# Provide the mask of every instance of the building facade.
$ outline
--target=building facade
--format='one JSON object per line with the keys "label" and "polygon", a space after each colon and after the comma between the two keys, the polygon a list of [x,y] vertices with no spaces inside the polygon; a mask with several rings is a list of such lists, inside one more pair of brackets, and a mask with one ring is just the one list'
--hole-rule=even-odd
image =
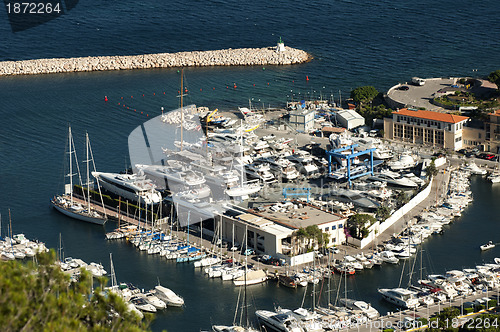
{"label": "building facade", "polygon": [[499,154],[500,152],[500,109],[489,114],[489,120],[485,124],[485,151],[491,152]]}
{"label": "building facade", "polygon": [[311,132],[314,128],[314,120],[316,112],[314,109],[310,109],[306,108],[304,109],[299,107],[297,110],[290,111],[289,116],[289,124],[293,127],[298,131],[303,132]]}
{"label": "building facade", "polygon": [[421,110],[408,109],[404,108],[392,113],[392,118],[384,118],[384,138],[413,143],[454,150],[460,150],[463,146],[463,131],[468,117],[445,113]]}

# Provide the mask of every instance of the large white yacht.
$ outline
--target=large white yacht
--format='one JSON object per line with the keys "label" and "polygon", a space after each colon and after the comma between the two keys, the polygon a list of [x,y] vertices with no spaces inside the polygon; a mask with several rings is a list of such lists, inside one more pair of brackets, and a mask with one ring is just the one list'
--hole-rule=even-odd
{"label": "large white yacht", "polygon": [[301,150],[297,150],[294,154],[288,157],[288,159],[298,165],[297,166],[297,167],[300,172],[306,175],[310,175],[315,173],[319,171],[319,169],[314,162],[314,161],[311,155],[306,151]]}
{"label": "large white yacht", "polygon": [[179,191],[187,189],[194,190],[198,190],[200,194],[199,198],[203,198],[209,196],[210,192],[209,186],[205,185],[206,180],[201,172],[194,171],[187,168],[181,162],[173,166],[169,164],[168,166],[164,165],[147,165],[137,164],[135,165],[138,170],[143,172],[146,177],[152,180],[157,188],[168,188],[172,191]]}
{"label": "large white yacht", "polygon": [[419,306],[419,301],[414,292],[407,289],[401,288],[394,288],[392,289],[379,289],[378,291],[386,301],[390,302],[398,306],[405,308],[415,308]]}
{"label": "large white yacht", "polygon": [[373,148],[377,149],[373,153],[373,157],[377,159],[389,159],[393,157],[393,152],[389,149],[384,146],[382,142],[378,138],[368,137],[362,137],[358,138],[353,138],[353,143],[358,144],[358,148],[357,146],[355,150],[362,151]]}
{"label": "large white yacht", "polygon": [[268,163],[264,163],[256,164],[258,163],[254,163],[245,166],[245,170],[248,175],[253,178],[261,180],[264,183],[268,183],[275,182],[276,180],[274,176],[270,171],[270,167]]}
{"label": "large white yacht", "polygon": [[402,153],[399,157],[398,159],[387,162],[387,165],[393,170],[400,170],[412,168],[416,166],[417,162],[413,156],[409,153]]}
{"label": "large white yacht", "polygon": [[380,313],[368,303],[367,303],[363,301],[350,299],[345,299],[341,298],[343,299],[339,299],[339,302],[349,309],[362,311],[369,319],[375,319],[379,317]]}
{"label": "large white yacht", "polygon": [[404,187],[415,188],[419,186],[413,181],[410,178],[402,176],[398,173],[387,170],[383,170],[379,172],[375,172],[370,176],[366,179],[373,181],[378,181],[387,182],[387,184],[392,185]]}
{"label": "large white yacht", "polygon": [[266,325],[277,331],[284,332],[304,332],[298,321],[291,313],[277,313],[265,310],[257,310],[255,313],[259,320],[263,322]]}
{"label": "large white yacht", "polygon": [[99,180],[102,187],[111,192],[125,199],[137,202],[140,201],[147,204],[155,204],[161,202],[161,194],[156,190],[154,185],[151,180],[147,180],[144,176],[139,176],[135,174],[122,174],[114,173],[92,172],[92,175]]}

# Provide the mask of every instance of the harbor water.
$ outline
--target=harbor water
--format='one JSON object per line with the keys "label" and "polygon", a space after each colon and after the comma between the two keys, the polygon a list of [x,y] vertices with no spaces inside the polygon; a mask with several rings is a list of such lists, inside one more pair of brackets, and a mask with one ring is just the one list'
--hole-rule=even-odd
{"label": "harbor water", "polygon": [[[274,67],[191,68],[184,71],[189,92],[184,102],[226,110],[248,105],[281,106],[288,100],[318,97],[345,99],[353,88],[371,84],[381,91],[413,77],[442,77],[468,75],[485,75],[499,68],[498,45],[499,26],[490,1],[455,1],[451,7],[444,2],[423,1],[417,4],[398,1],[333,1],[319,0],[291,6],[286,2],[258,2],[209,1],[190,4],[179,2],[167,7],[155,1],[108,3],[82,1],[66,15],[41,26],[13,34],[5,18],[0,23],[0,60],[17,60],[35,58],[170,52],[274,45],[280,36],[291,46],[305,50],[315,57],[313,61],[298,66]],[[71,124],[79,157],[83,160],[85,130],[89,134],[98,171],[118,172],[129,166],[127,139],[130,132],[153,116],[177,107],[181,73],[176,69],[152,69],[146,70],[7,77],[0,77],[0,212],[2,216],[2,235],[7,231],[8,208],[11,212],[13,232],[44,241],[49,247],[56,248],[61,234],[65,255],[102,263],[109,272],[109,253],[113,253],[113,260],[118,281],[130,282],[141,288],[152,288],[159,281],[185,298],[186,307],[182,309],[170,308],[157,314],[152,327],[154,331],[197,331],[210,328],[212,323],[227,324],[232,323],[239,290],[230,283],[208,279],[190,264],[177,264],[139,251],[124,241],[105,241],[104,234],[115,226],[111,221],[105,228],[70,219],[51,209],[49,201],[54,195],[63,192],[66,128]],[[478,246],[489,241],[500,242],[500,208],[496,203],[500,196],[500,188],[478,177],[472,177],[474,201],[456,221],[445,227],[445,234],[429,237],[423,245],[424,273],[443,273],[447,270],[474,266],[500,256],[500,246],[481,253]],[[396,309],[379,298],[377,287],[396,287],[400,281],[403,265],[391,266],[386,265],[347,278],[348,296],[369,302],[383,313]],[[273,310],[273,306],[293,308],[301,305],[304,289],[291,290],[269,283],[248,287],[251,319],[255,309]],[[335,299],[339,278],[334,277],[330,297]],[[328,298],[323,284],[322,304]],[[304,305],[310,306],[311,297],[307,294]],[[403,273],[403,284],[408,282],[408,273]],[[419,278],[417,267],[413,279]]]}

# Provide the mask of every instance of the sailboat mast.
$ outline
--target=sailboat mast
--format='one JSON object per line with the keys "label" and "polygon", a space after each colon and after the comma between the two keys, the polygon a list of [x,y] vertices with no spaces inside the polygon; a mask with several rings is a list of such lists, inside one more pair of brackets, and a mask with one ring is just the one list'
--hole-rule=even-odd
{"label": "sailboat mast", "polygon": [[89,167],[89,141],[88,134],[86,131],[86,157],[87,175],[86,173],[87,179],[87,191],[88,207],[88,211],[90,214],[90,207],[91,209],[90,202],[90,186]]}
{"label": "sailboat mast", "polygon": [[241,188],[243,188],[243,174],[244,170],[243,153],[243,131],[242,120],[240,120],[240,153],[241,167],[240,174]]}
{"label": "sailboat mast", "polygon": [[247,294],[246,292],[247,288],[247,258],[248,256],[246,251],[248,250],[248,236],[247,225],[245,225],[245,271],[244,284],[245,288],[244,297],[244,304],[245,308],[244,309],[245,323],[247,327],[249,325],[248,316]]}
{"label": "sailboat mast", "polygon": [[314,281],[316,269],[315,266],[315,259],[316,255],[314,250],[313,252],[313,269],[312,278],[313,283],[312,298],[312,310],[314,313],[315,309],[315,279]]}
{"label": "sailboat mast", "polygon": [[70,198],[71,206],[73,205],[73,183],[72,178],[73,180],[72,165],[72,140],[71,127],[69,127],[68,141],[69,153],[69,170],[70,186],[69,190],[70,194]]}
{"label": "sailboat mast", "polygon": [[181,121],[181,138],[180,136],[181,141],[181,145],[180,149],[182,152],[183,148],[183,124],[184,120],[183,113],[183,69],[181,69],[181,82],[180,99],[180,103]]}

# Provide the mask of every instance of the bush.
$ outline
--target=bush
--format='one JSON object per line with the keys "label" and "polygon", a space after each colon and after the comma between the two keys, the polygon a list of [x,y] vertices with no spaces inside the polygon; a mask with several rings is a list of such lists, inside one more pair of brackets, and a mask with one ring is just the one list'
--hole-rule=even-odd
{"label": "bush", "polygon": [[497,300],[493,299],[491,299],[487,302],[488,304],[488,308],[492,308],[497,306]]}
{"label": "bush", "polygon": [[485,309],[485,305],[481,304],[477,304],[479,305],[475,305],[475,312],[478,312]]}
{"label": "bush", "polygon": [[426,325],[427,325],[428,321],[426,318],[421,317],[417,319],[417,321],[421,322],[421,326]]}

